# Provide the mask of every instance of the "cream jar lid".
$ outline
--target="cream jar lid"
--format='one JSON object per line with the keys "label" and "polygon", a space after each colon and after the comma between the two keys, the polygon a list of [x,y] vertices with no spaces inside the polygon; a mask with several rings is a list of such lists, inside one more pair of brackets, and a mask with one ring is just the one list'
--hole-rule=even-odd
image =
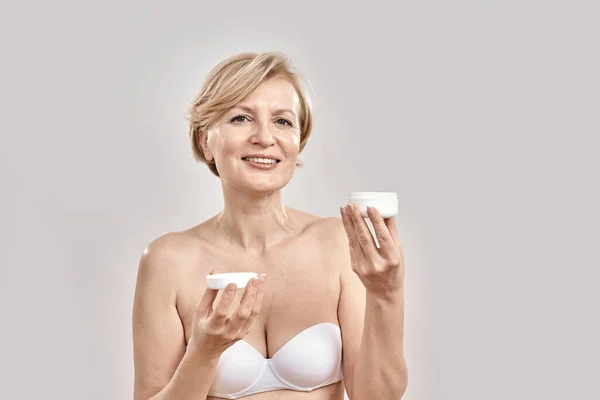
{"label": "cream jar lid", "polygon": [[398,199],[398,196],[396,192],[353,192],[349,194],[349,198],[364,199],[373,199],[377,198],[394,199]]}
{"label": "cream jar lid", "polygon": [[223,289],[230,283],[235,283],[238,288],[245,288],[249,280],[258,276],[258,274],[253,272],[232,272],[230,273],[221,273],[209,275],[205,276],[206,281],[208,288],[213,289]]}

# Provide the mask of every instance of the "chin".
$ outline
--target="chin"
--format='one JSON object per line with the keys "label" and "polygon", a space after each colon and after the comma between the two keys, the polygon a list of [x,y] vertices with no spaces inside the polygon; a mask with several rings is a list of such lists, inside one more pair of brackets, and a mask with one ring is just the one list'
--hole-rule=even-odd
{"label": "chin", "polygon": [[239,186],[243,187],[245,191],[258,194],[265,195],[284,188],[289,182],[291,177],[285,176],[269,176],[269,177],[253,175],[247,175],[242,178],[241,182],[238,181]]}
{"label": "chin", "polygon": [[247,191],[258,194],[268,194],[276,191],[281,189],[287,185],[287,182],[271,181],[246,181],[244,185]]}
{"label": "chin", "polygon": [[[283,169],[276,171],[258,171],[239,169],[234,172],[233,176],[230,175],[230,179],[226,179],[230,185],[242,191],[259,195],[265,195],[284,188],[291,180],[294,170],[291,171]],[[222,174],[221,179],[223,179],[225,174]]]}

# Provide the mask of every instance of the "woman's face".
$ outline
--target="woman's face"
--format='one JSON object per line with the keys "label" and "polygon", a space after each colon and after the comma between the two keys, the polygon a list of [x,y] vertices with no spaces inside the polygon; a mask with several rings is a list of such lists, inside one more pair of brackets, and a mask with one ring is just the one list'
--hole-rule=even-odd
{"label": "woman's face", "polygon": [[240,190],[257,194],[265,194],[282,188],[290,181],[296,166],[300,140],[299,117],[299,98],[293,86],[284,80],[270,79],[265,81],[253,92],[226,113],[215,126],[208,131],[205,146],[205,153],[214,159],[221,179],[225,183]]}

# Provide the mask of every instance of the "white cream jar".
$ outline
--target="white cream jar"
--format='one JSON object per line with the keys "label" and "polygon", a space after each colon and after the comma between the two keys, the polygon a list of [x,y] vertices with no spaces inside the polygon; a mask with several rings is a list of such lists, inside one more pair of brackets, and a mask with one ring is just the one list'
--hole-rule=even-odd
{"label": "white cream jar", "polygon": [[235,283],[237,288],[245,288],[248,282],[253,278],[258,277],[257,273],[249,272],[235,272],[231,273],[222,273],[209,275],[205,276],[207,287],[211,289],[215,289],[219,290],[223,289],[230,283]]}
{"label": "white cream jar", "polygon": [[357,205],[362,213],[363,217],[368,217],[367,208],[369,206],[376,208],[383,218],[390,218],[396,216],[398,209],[398,198],[397,193],[393,192],[351,192],[348,197],[348,204],[353,203]]}

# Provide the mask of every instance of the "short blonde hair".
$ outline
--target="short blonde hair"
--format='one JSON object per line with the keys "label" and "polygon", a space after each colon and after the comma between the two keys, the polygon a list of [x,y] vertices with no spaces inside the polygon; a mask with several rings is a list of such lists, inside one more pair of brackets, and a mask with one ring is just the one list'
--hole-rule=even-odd
{"label": "short blonde hair", "polygon": [[[299,117],[300,139],[299,152],[303,150],[311,134],[313,122],[312,107],[310,100],[302,84],[302,76],[292,69],[290,59],[284,54],[277,51],[260,53],[246,52],[238,54],[224,60],[214,67],[207,76],[203,85],[193,102],[189,110],[189,132],[193,155],[196,160],[207,164],[212,173],[219,177],[214,159],[209,161],[205,157],[200,142],[200,131],[206,131],[211,127],[228,111],[253,91],[266,80],[272,78],[280,78],[292,84],[296,91],[299,98]],[[298,161],[297,166],[302,166],[302,162]]]}

